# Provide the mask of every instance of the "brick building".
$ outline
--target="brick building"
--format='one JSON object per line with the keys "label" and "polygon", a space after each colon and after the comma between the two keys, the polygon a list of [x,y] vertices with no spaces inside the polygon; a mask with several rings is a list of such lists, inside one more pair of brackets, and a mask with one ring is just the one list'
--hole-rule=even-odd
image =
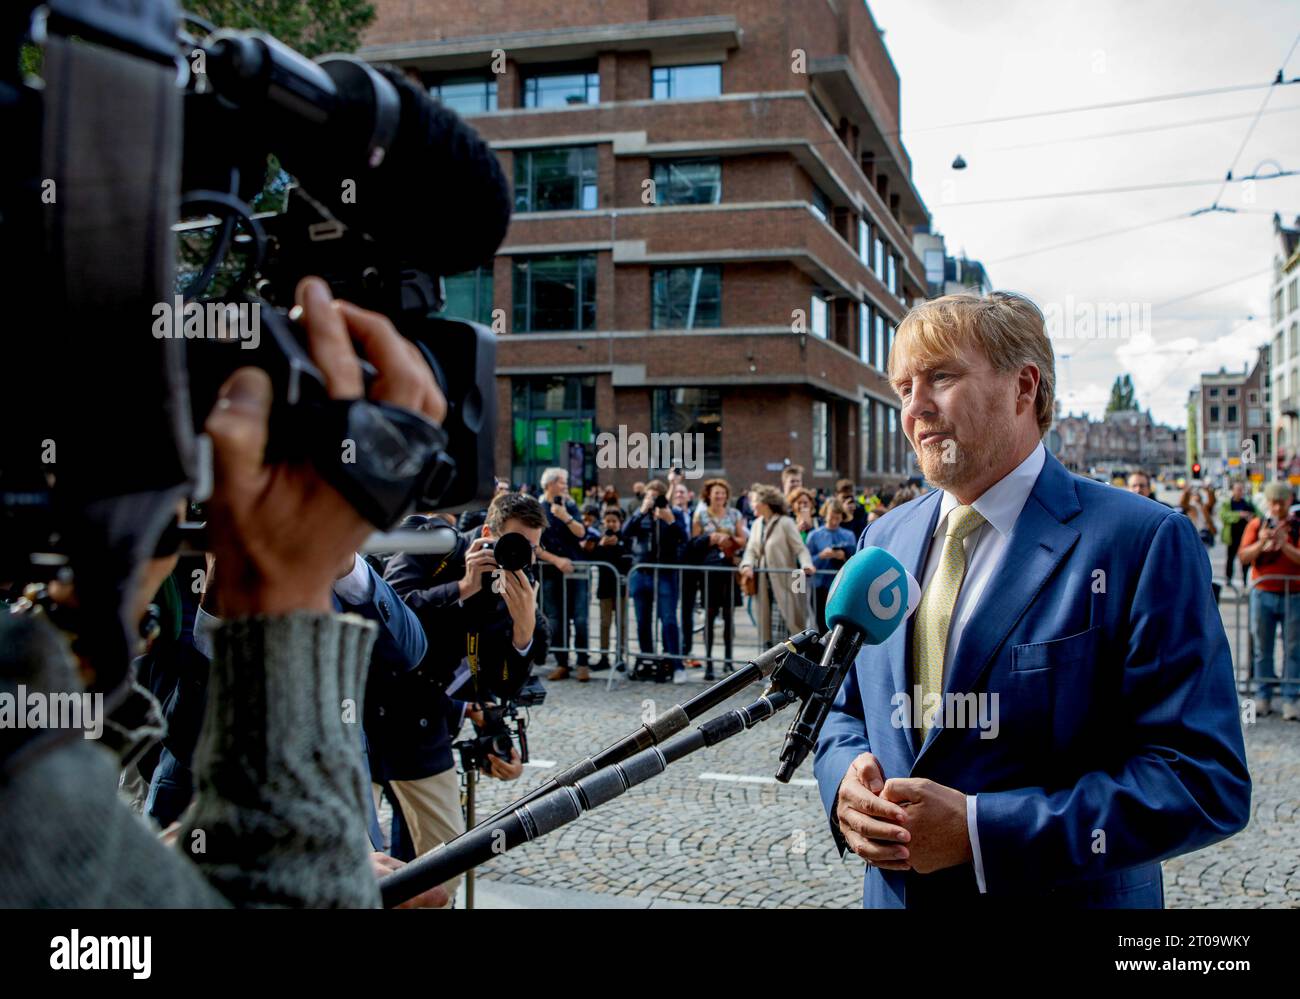
{"label": "brick building", "polygon": [[1254,365],[1244,365],[1240,372],[1233,372],[1221,367],[1219,372],[1202,374],[1196,398],[1198,410],[1195,415],[1196,435],[1195,457],[1204,467],[1207,475],[1266,473],[1272,464],[1272,437],[1267,397],[1270,351],[1266,346],[1260,350]]}
{"label": "brick building", "polygon": [[555,3],[520,0],[374,0],[378,15],[358,55],[403,66],[488,137],[515,185],[515,215],[494,266],[447,278],[448,311],[492,324],[499,331],[498,386],[501,426],[496,465],[516,481],[534,481],[545,465],[569,463],[569,441],[587,445],[587,472],[624,490],[647,469],[594,470],[594,436],[600,432],[703,433],[705,474],[725,474],[736,487],[777,477],[771,466],[788,460],[805,466],[811,484],[828,486],[844,474],[864,483],[896,482],[915,467],[883,369],[895,327],[911,301],[926,297],[925,273],[910,234],[929,221],[899,137],[899,78],[866,5],[852,0],[616,0]]}
{"label": "brick building", "polygon": [[1083,474],[1123,475],[1138,468],[1152,475],[1165,474],[1169,475],[1186,474],[1186,430],[1155,423],[1149,410],[1117,410],[1107,414],[1100,420],[1091,420],[1087,414],[1058,416],[1053,427],[1058,435],[1056,455],[1068,469]]}

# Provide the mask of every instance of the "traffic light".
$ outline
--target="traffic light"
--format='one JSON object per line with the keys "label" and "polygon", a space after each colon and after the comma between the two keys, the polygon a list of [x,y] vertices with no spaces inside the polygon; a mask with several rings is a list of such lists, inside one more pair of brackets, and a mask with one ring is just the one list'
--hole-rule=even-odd
{"label": "traffic light", "polygon": [[1193,477],[1200,477],[1201,473],[1202,467],[1200,463],[1193,463],[1191,471]]}

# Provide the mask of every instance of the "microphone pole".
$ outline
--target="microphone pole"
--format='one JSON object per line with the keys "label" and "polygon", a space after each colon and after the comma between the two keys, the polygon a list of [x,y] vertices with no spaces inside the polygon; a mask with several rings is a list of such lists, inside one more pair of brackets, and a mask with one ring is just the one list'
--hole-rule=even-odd
{"label": "microphone pole", "polygon": [[790,725],[780,756],[780,764],[774,778],[781,783],[788,783],[797,769],[815,747],[818,736],[829,712],[832,703],[849,669],[853,665],[865,637],[860,630],[835,623],[820,663],[821,682],[814,685],[804,700],[799,714]]}
{"label": "microphone pole", "polygon": [[626,759],[636,753],[662,742],[687,727],[694,720],[727,700],[751,684],[768,678],[776,667],[791,651],[799,655],[816,646],[819,633],[810,628],[794,635],[748,662],[745,666],[681,704],[675,705],[594,755],[577,762],[484,820],[484,825],[496,822],[517,809],[538,799],[558,787],[573,785],[582,778]]}
{"label": "microphone pole", "polygon": [[379,880],[384,907],[394,907],[434,885],[442,883],[520,845],[547,834],[663,772],[671,764],[700,749],[720,743],[748,729],[798,699],[796,691],[769,688],[758,700],[746,707],[729,711],[669,740],[665,744],[645,749],[620,762],[583,776],[570,786],[561,786],[475,828]]}

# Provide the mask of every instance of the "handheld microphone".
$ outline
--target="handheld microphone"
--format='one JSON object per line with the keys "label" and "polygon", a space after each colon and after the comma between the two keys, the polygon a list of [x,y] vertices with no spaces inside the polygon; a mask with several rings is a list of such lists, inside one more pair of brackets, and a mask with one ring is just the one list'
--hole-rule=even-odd
{"label": "handheld microphone", "polygon": [[837,575],[828,594],[825,618],[832,631],[821,662],[825,682],[804,699],[800,712],[788,729],[775,779],[786,784],[814,747],[835,696],[863,644],[878,645],[886,641],[920,602],[920,586],[899,561],[883,549],[868,546],[851,557]]}

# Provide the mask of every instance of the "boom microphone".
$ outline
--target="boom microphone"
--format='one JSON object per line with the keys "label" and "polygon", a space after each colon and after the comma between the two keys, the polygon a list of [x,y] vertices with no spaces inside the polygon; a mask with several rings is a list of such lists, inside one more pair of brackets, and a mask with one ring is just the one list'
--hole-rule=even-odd
{"label": "boom microphone", "polygon": [[407,266],[439,275],[457,274],[489,260],[503,240],[510,217],[510,191],[496,157],[477,132],[398,71],[345,56],[331,56],[314,63],[265,34],[222,31],[205,47],[208,78],[224,104],[256,116],[264,144],[341,223],[368,235]]}
{"label": "boom microphone", "polygon": [[776,779],[786,784],[813,748],[837,692],[863,644],[876,645],[884,643],[919,604],[920,585],[893,555],[878,547],[867,547],[853,555],[836,576],[827,599],[825,618],[832,631],[821,662],[826,678],[825,684],[805,699],[799,714],[788,730]]}

